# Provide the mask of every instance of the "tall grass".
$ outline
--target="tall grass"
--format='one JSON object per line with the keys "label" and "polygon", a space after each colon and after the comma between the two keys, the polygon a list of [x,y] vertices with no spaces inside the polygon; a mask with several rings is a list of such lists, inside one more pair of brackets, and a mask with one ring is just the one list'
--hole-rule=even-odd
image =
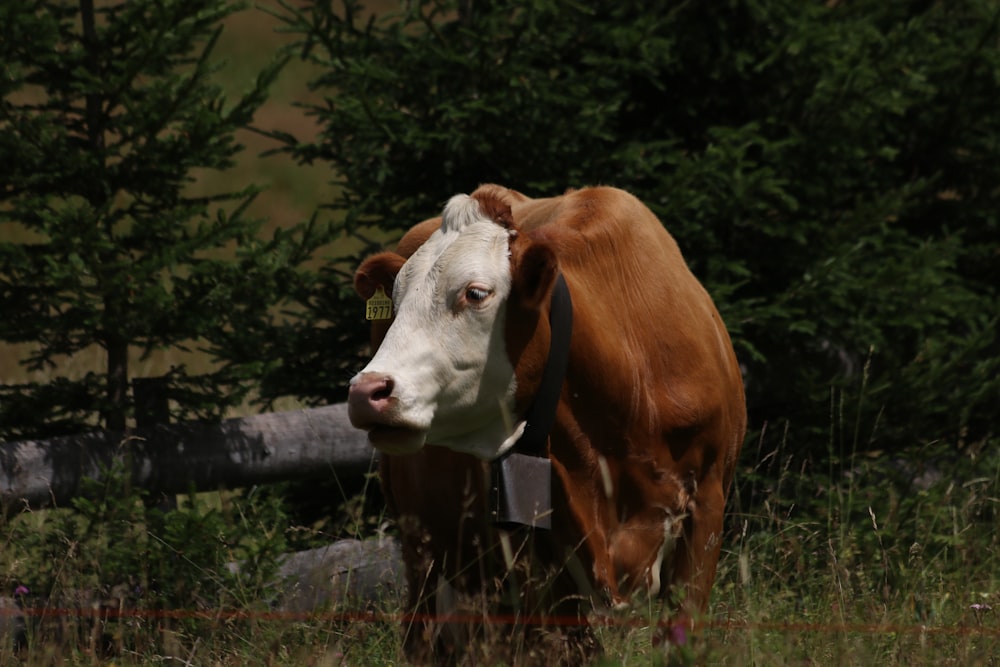
{"label": "tall grass", "polygon": [[960,452],[942,443],[925,443],[891,454],[877,450],[880,412],[869,425],[862,421],[868,370],[866,365],[857,397],[831,392],[831,422],[827,462],[821,467],[794,452],[816,450],[796,445],[787,423],[776,450],[743,457],[748,464],[730,504],[731,540],[722,564],[714,598],[716,628],[705,634],[706,657],[721,664],[912,665],[994,665],[1000,658],[1000,534],[997,530],[1000,498],[1000,454],[994,449],[970,447]]}
{"label": "tall grass", "polygon": [[[896,465],[889,459],[868,460],[854,474],[833,479],[804,474],[793,485],[802,495],[766,498],[764,514],[736,514],[732,519],[744,521],[723,562],[715,595],[715,620],[734,622],[733,626],[706,634],[711,654],[725,656],[724,664],[838,664],[849,665],[938,664],[988,664],[1000,643],[1000,624],[989,608],[1000,609],[1000,567],[996,532],[997,460],[982,467],[995,471],[990,483],[963,484],[947,478],[923,490],[891,481]],[[854,499],[854,504],[837,504],[832,519],[808,508],[818,492]]]}
{"label": "tall grass", "polygon": [[[958,455],[934,444],[918,448],[907,457],[846,451],[843,465],[817,465],[795,454],[794,429],[781,426],[785,436],[771,453],[748,446],[742,471],[730,503],[729,525],[710,612],[689,644],[666,653],[652,646],[650,627],[636,622],[597,629],[606,652],[601,664],[830,665],[996,665],[1000,659],[1000,540],[997,529],[1000,497],[1000,454]],[[29,647],[16,658],[21,665],[94,664],[113,659],[116,665],[193,664],[244,665],[401,664],[397,598],[369,601],[367,617],[352,619],[349,606],[306,617],[271,615],[277,589],[269,577],[289,533],[304,528],[288,526],[273,499],[242,498],[220,507],[191,504],[169,519],[158,516],[133,493],[111,485],[105,500],[79,505],[74,512],[25,514],[4,525],[0,538],[0,582],[7,593],[22,584],[32,589],[26,603],[87,606],[95,599],[148,614],[103,621],[77,616],[33,621]],[[234,577],[224,564],[247,559],[257,564],[250,579]],[[207,617],[175,618],[155,614],[172,610],[210,612]],[[6,641],[0,648],[0,665],[14,658]],[[477,649],[479,659],[490,656],[489,645]],[[73,602],[82,590],[99,593]]]}

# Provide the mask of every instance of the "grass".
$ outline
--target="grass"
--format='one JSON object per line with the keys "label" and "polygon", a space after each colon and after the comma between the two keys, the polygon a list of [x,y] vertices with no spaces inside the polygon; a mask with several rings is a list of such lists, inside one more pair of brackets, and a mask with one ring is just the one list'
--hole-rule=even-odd
{"label": "grass", "polygon": [[[676,664],[759,665],[996,665],[1000,655],[1000,539],[995,527],[1000,490],[1000,456],[955,461],[933,484],[912,485],[905,464],[886,456],[856,458],[856,469],[817,472],[794,458],[760,457],[750,449],[730,506],[729,528],[709,616],[693,642],[666,657],[651,645],[649,626],[633,617],[622,625],[597,629],[606,653],[601,665]],[[369,615],[356,619],[350,606],[304,616],[271,616],[274,588],[259,581],[229,580],[210,564],[195,568],[177,564],[172,572],[182,583],[168,607],[152,605],[143,616],[109,620],[100,632],[111,635],[115,647],[107,655],[94,643],[93,619],[68,617],[62,629],[41,622],[19,665],[89,665],[112,659],[116,665],[201,664],[232,665],[280,665],[401,664],[397,598],[370,601]],[[144,509],[114,510],[117,500],[107,500],[110,523],[96,543],[43,513],[23,516],[8,524],[1,536],[0,579],[8,588],[48,570],[56,584],[41,584],[64,594],[94,580],[95,563],[125,557],[115,550],[115,536],[128,539]],[[215,531],[225,559],[212,550],[198,552],[211,563],[253,552],[260,537],[292,530],[265,504],[265,508],[185,508],[192,516],[166,530],[174,545],[197,543]],[[207,612],[207,618],[176,619],[162,616],[165,610]],[[197,580],[219,580],[219,585],[185,598]],[[153,566],[141,556],[120,564],[146,572]],[[9,646],[0,646],[0,665],[12,658]],[[179,557],[177,551],[160,552],[159,561]]]}

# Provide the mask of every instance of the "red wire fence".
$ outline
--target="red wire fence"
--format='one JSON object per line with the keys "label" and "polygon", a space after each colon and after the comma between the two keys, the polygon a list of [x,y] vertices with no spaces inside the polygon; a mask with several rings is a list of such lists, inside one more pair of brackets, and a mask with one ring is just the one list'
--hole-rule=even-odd
{"label": "red wire fence", "polygon": [[[148,620],[187,619],[226,621],[245,620],[300,622],[371,623],[412,623],[423,622],[469,624],[570,627],[587,625],[609,627],[670,627],[670,620],[652,622],[648,619],[605,616],[590,617],[505,614],[419,614],[363,611],[311,612],[238,610],[195,610],[185,609],[149,610],[135,609],[27,607],[0,609],[0,617],[21,616],[31,618],[67,618],[113,620],[137,619]],[[1000,637],[1000,625],[945,625],[870,623],[822,623],[814,622],[728,620],[710,619],[698,623],[699,630],[843,634],[879,634]]]}

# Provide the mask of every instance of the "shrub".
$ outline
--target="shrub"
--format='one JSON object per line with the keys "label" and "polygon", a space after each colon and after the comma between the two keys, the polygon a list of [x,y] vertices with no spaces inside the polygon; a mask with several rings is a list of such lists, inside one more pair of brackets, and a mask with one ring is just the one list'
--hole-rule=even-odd
{"label": "shrub", "polygon": [[539,197],[595,182],[620,186],[639,194],[677,237],[691,266],[717,299],[745,366],[753,427],[789,417],[800,448],[824,457],[827,396],[858,385],[861,368],[871,356],[866,416],[883,413],[881,446],[897,450],[942,439],[954,447],[980,447],[996,435],[993,408],[1000,403],[997,273],[1000,120],[991,110],[998,95],[1000,9],[986,0],[828,3],[734,0],[710,7],[695,3],[596,2],[571,4],[526,0],[486,3],[427,0],[402,4],[397,12],[366,12],[358,1],[299,6],[284,2],[281,17],[300,38],[294,52],[322,69],[311,86],[324,100],[304,105],[324,126],[315,142],[273,132],[301,162],[328,161],[336,175],[336,196],[328,205],[344,214],[344,229],[360,235],[366,225],[395,233],[436,212],[451,193],[472,191],[480,182],[499,182]]}

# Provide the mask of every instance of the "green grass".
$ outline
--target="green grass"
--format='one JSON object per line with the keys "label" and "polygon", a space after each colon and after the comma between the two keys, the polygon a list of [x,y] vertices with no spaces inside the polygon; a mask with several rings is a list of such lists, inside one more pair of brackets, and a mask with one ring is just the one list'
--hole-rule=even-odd
{"label": "green grass", "polygon": [[[601,665],[679,664],[752,665],[996,665],[1000,647],[1000,539],[996,527],[1000,482],[1000,456],[958,461],[940,471],[941,479],[928,486],[912,486],[897,471],[901,464],[887,457],[866,458],[852,471],[813,473],[805,462],[761,460],[748,451],[737,492],[732,496],[728,531],[709,615],[690,644],[666,656],[650,642],[650,628],[642,615],[625,617],[621,625],[597,629],[607,654]],[[309,617],[269,617],[274,589],[260,580],[227,580],[212,564],[257,552],[270,559],[281,542],[278,533],[302,529],[285,525],[281,513],[244,503],[236,507],[188,507],[189,519],[172,523],[166,538],[175,550],[159,551],[159,560],[182,559],[165,570],[181,581],[170,593],[170,605],[146,605],[148,616],[110,620],[100,631],[112,637],[113,651],[103,655],[94,647],[94,621],[71,616],[60,620],[71,632],[48,620],[35,628],[32,647],[18,658],[23,665],[74,664],[158,665],[163,664],[274,665],[402,664],[396,598],[371,601],[374,618],[351,619],[356,607],[320,611]],[[112,582],[163,566],[136,554],[135,544],[149,544],[154,535],[133,536],[146,511],[118,494],[72,521],[91,521],[88,533],[75,533],[50,512],[20,516],[0,533],[0,582],[10,589],[19,582],[64,594],[88,586],[107,591]],[[160,618],[164,610],[208,611],[210,618]],[[216,536],[218,551],[204,547],[205,536]],[[11,657],[7,646],[0,648],[0,664]],[[120,562],[121,568],[97,568],[97,563]],[[95,533],[98,516],[110,521]],[[200,556],[210,564],[183,562]],[[245,617],[227,617],[226,612],[245,612]],[[489,644],[476,650],[489,657]],[[34,581],[45,572],[49,583]]]}

